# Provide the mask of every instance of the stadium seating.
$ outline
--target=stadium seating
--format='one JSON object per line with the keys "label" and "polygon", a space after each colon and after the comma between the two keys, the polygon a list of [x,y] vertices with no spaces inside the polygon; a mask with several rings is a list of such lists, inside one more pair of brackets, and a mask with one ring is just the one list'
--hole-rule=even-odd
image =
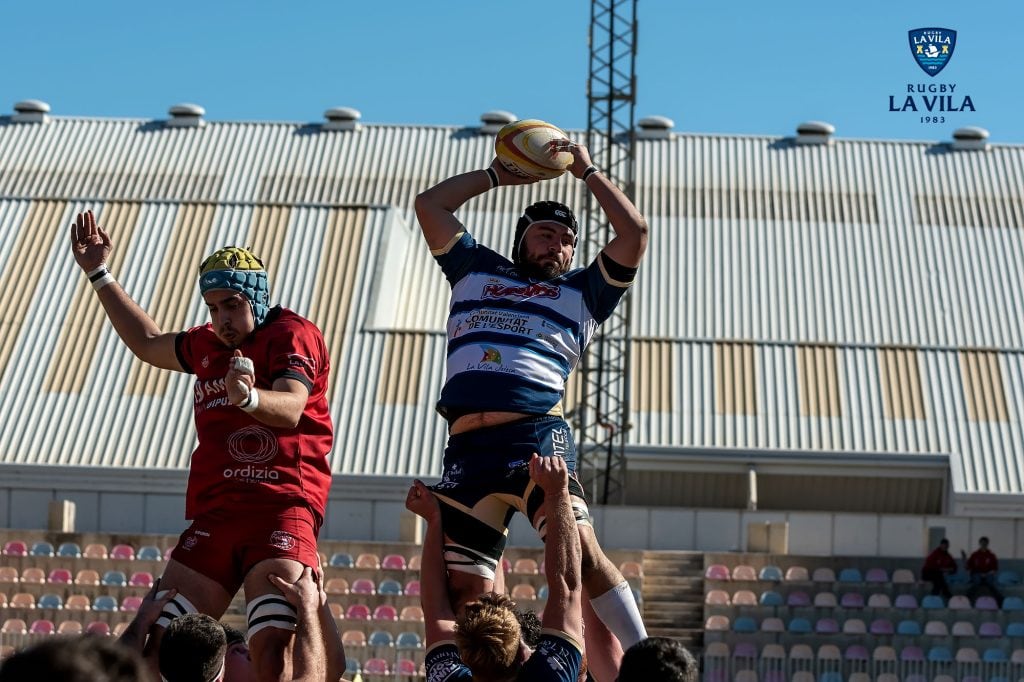
{"label": "stadium seating", "polygon": [[397,554],[386,554],[381,561],[381,568],[391,570],[406,570],[407,566],[406,560],[404,556]]}
{"label": "stadium seating", "polygon": [[362,672],[368,675],[386,676],[391,674],[390,668],[388,663],[385,659],[379,658],[370,658],[363,663],[362,668]]}
{"label": "stadium seating", "polygon": [[375,607],[372,615],[372,619],[378,621],[398,621],[398,613],[395,607],[389,604],[382,604]]}
{"label": "stadium seating", "polygon": [[776,607],[783,606],[785,602],[781,594],[772,590],[767,590],[762,592],[758,599],[759,605],[766,607]]}
{"label": "stadium seating", "polygon": [[100,559],[107,559],[109,554],[106,546],[101,543],[88,543],[85,547],[82,553],[83,558]]}
{"label": "stadium seating", "polygon": [[153,585],[154,579],[153,575],[147,571],[139,571],[133,573],[129,579],[128,586],[149,588]]}
{"label": "stadium seating", "polygon": [[421,622],[424,620],[424,615],[421,607],[417,605],[407,605],[402,608],[398,619],[402,621]]}
{"label": "stadium seating", "polygon": [[730,622],[728,617],[721,615],[709,615],[705,622],[704,629],[709,632],[722,631],[728,631],[730,628]]}
{"label": "stadium seating", "polygon": [[735,606],[756,606],[758,603],[758,598],[751,590],[738,590],[732,594],[732,604]]}
{"label": "stadium seating", "polygon": [[123,587],[127,585],[127,578],[124,572],[119,570],[109,570],[104,573],[100,583],[103,585],[114,587]]}
{"label": "stadium seating", "polygon": [[163,552],[158,547],[151,545],[142,545],[139,549],[136,555],[136,560],[143,561],[163,561]]}
{"label": "stadium seating", "polygon": [[15,609],[19,608],[28,609],[35,608],[35,597],[31,593],[23,592],[13,594],[10,598],[9,605],[10,608]]}
{"label": "stadium seating", "polygon": [[32,622],[29,628],[29,634],[48,635],[53,635],[56,629],[54,623],[47,619],[37,619]]}
{"label": "stadium seating", "polygon": [[529,575],[535,575],[539,573],[539,568],[537,562],[533,558],[527,557],[522,557],[514,561],[512,568],[512,574]]}
{"label": "stadium seating", "polygon": [[762,632],[778,633],[785,632],[786,628],[783,619],[776,617],[766,617],[761,621],[760,628]]}
{"label": "stadium seating", "polygon": [[57,629],[57,634],[68,635],[79,635],[83,633],[84,627],[81,621],[73,620],[66,620],[59,623]]}
{"label": "stadium seating", "polygon": [[838,604],[835,594],[830,592],[820,592],[815,595],[813,603],[815,607],[820,608],[830,608],[828,609],[836,608]]}
{"label": "stadium seating", "polygon": [[73,581],[73,577],[70,570],[66,568],[53,568],[50,572],[47,578],[47,582],[55,584],[71,584]]}
{"label": "stadium seating", "polygon": [[3,547],[2,554],[11,557],[23,557],[28,555],[28,547],[24,541],[16,540],[10,540],[5,543]]}
{"label": "stadium seating", "polygon": [[348,581],[344,578],[337,577],[333,578],[328,578],[324,585],[324,589],[327,594],[346,595],[350,593],[350,587]]}
{"label": "stadium seating", "polygon": [[344,552],[336,552],[330,557],[329,566],[337,568],[350,568],[354,567],[354,560],[351,554]]}
{"label": "stadium seating", "polygon": [[421,566],[421,554],[415,554],[409,558],[407,566],[407,570],[419,571]]}
{"label": "stadium seating", "polygon": [[968,621],[955,621],[951,627],[950,634],[955,637],[975,637],[976,635],[974,624]]}
{"label": "stadium seating", "polygon": [[10,635],[20,635],[27,634],[28,627],[25,621],[19,618],[7,618],[0,627],[0,633]]}
{"label": "stadium seating", "polygon": [[786,602],[789,607],[806,607],[811,605],[812,601],[810,597],[806,592],[800,591],[793,591],[788,594],[786,598]]}
{"label": "stadium seating", "polygon": [[81,594],[72,594],[66,598],[64,608],[66,610],[83,611],[91,609],[91,602],[88,596]]}
{"label": "stadium seating", "polygon": [[118,606],[117,601],[115,597],[108,595],[98,595],[93,599],[92,606],[93,611],[118,611]]}
{"label": "stadium seating", "polygon": [[120,606],[120,610],[124,612],[134,612],[138,611],[142,603],[142,597],[131,595],[126,595],[122,600]]}
{"label": "stadium seating", "polygon": [[867,583],[877,583],[884,584],[889,582],[889,576],[887,572],[884,568],[873,567],[867,570],[864,577],[864,581]]}
{"label": "stadium seating", "polygon": [[31,566],[33,567],[25,567],[21,573],[20,580],[22,583],[37,584],[43,584],[46,580],[46,575],[42,568]]}
{"label": "stadium seating", "polygon": [[379,556],[373,553],[362,553],[357,556],[355,563],[355,568],[379,570],[381,565]]}
{"label": "stadium seating", "polygon": [[1003,634],[1002,628],[998,622],[990,621],[986,621],[979,624],[977,632],[978,636],[984,638],[1001,638]]}
{"label": "stadium seating", "polygon": [[365,595],[372,595],[376,594],[376,587],[372,579],[365,578],[358,578],[351,583],[350,587],[350,591],[352,594]]}
{"label": "stadium seating", "polygon": [[396,649],[403,650],[421,649],[423,645],[422,639],[418,633],[413,631],[403,631],[396,636],[395,645]]}
{"label": "stadium seating", "polygon": [[100,577],[97,571],[92,569],[81,569],[76,573],[74,581],[76,585],[100,585]]}
{"label": "stadium seating", "polygon": [[1003,569],[997,575],[997,584],[1004,587],[1020,585],[1022,581],[1021,575],[1018,571],[1009,569]]}
{"label": "stadium seating", "polygon": [[104,636],[107,636],[111,634],[111,630],[109,624],[104,621],[95,621],[95,620],[88,623],[85,628],[86,633]]}
{"label": "stadium seating", "polygon": [[802,566],[790,566],[786,571],[784,576],[785,582],[806,582],[810,580],[809,574],[807,568]]}
{"label": "stadium seating", "polygon": [[352,630],[345,630],[341,636],[343,646],[347,648],[352,648],[365,647],[367,644],[367,639],[364,631],[351,629]]}
{"label": "stadium seating", "polygon": [[403,594],[403,589],[401,583],[393,579],[382,579],[377,587],[377,593],[381,595],[400,596]]}
{"label": "stadium seating", "polygon": [[352,604],[346,609],[345,618],[351,620],[370,620],[371,612],[368,606],[360,603]]}
{"label": "stadium seating", "polygon": [[867,627],[864,621],[858,618],[850,618],[843,621],[842,630],[843,634],[856,635],[862,635],[867,633]]}
{"label": "stadium seating", "polygon": [[819,567],[814,569],[811,578],[812,582],[819,583],[836,583],[836,577],[833,569],[826,567]]}
{"label": "stadium seating", "polygon": [[892,572],[891,582],[894,584],[912,584],[916,583],[916,578],[913,572],[908,569],[897,569]]}
{"label": "stadium seating", "polygon": [[758,577],[760,581],[781,582],[783,579],[783,573],[779,567],[772,565],[766,565],[759,570]]}
{"label": "stadium seating", "polygon": [[421,677],[419,667],[413,659],[401,658],[396,662],[396,667],[394,672],[397,677]]}
{"label": "stadium seating", "polygon": [[1004,599],[1001,607],[1003,611],[1020,611],[1024,610],[1024,599],[1016,595],[1007,595]]}
{"label": "stadium seating", "polygon": [[134,548],[126,544],[117,544],[110,549],[109,558],[116,560],[123,560],[130,561],[135,560],[135,553]]}
{"label": "stadium seating", "polygon": [[35,541],[32,545],[29,551],[29,555],[35,557],[53,557],[55,553],[54,547],[51,543],[44,541]]}
{"label": "stadium seating", "polygon": [[390,632],[382,630],[375,630],[367,637],[367,642],[368,646],[379,647],[394,647],[394,639]]}
{"label": "stadium seating", "polygon": [[635,561],[625,561],[620,564],[619,569],[625,579],[634,578],[643,578],[643,572],[642,563]]}
{"label": "stadium seating", "polygon": [[344,610],[341,604],[334,602],[329,601],[327,604],[330,612],[332,616],[335,620],[340,620],[344,618]]}
{"label": "stadium seating", "polygon": [[841,569],[836,582],[843,583],[860,583],[864,582],[863,576],[860,570],[854,567],[848,567]]}
{"label": "stadium seating", "polygon": [[512,587],[511,594],[512,599],[519,601],[520,600],[525,600],[532,601],[537,599],[536,587],[529,583],[518,583]]}
{"label": "stadium seating", "polygon": [[720,564],[711,564],[705,570],[705,580],[712,580],[727,581],[731,579],[731,574],[728,567]]}
{"label": "stadium seating", "polygon": [[406,584],[403,591],[405,595],[412,596],[416,596],[420,595],[421,588],[421,584],[419,579],[410,579]]}
{"label": "stadium seating", "polygon": [[57,556],[76,559],[81,557],[82,555],[81,547],[75,542],[64,542],[59,545],[57,551]]}
{"label": "stadium seating", "polygon": [[731,597],[727,591],[714,589],[706,593],[704,602],[706,605],[719,606],[727,606],[731,604]]}
{"label": "stadium seating", "polygon": [[733,581],[757,581],[757,574],[755,569],[752,566],[740,564],[733,567],[731,575]]}
{"label": "stadium seating", "polygon": [[64,605],[64,600],[60,594],[47,593],[40,596],[36,604],[36,608],[41,609],[63,609]]}
{"label": "stadium seating", "polygon": [[985,610],[994,611],[999,609],[999,605],[995,598],[987,595],[982,595],[977,598],[973,607],[978,610]]}
{"label": "stadium seating", "polygon": [[881,609],[887,609],[892,608],[892,603],[889,595],[884,593],[873,593],[868,597],[867,606],[868,608]]}

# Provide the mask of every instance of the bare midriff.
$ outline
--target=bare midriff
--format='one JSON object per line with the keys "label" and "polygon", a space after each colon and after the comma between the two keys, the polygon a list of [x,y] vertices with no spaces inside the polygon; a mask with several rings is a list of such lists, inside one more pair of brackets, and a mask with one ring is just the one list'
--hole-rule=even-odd
{"label": "bare midriff", "polygon": [[487,411],[462,415],[453,422],[449,429],[449,434],[454,435],[488,427],[496,426],[536,415],[516,412],[496,411]]}

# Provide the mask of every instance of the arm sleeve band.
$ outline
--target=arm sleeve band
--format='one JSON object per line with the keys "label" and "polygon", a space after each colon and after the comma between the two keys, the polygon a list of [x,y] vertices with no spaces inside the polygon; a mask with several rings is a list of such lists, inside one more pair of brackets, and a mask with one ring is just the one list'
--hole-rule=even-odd
{"label": "arm sleeve band", "polygon": [[610,277],[617,281],[629,283],[634,281],[638,268],[624,266],[616,262],[609,257],[602,251],[600,255],[603,267]]}

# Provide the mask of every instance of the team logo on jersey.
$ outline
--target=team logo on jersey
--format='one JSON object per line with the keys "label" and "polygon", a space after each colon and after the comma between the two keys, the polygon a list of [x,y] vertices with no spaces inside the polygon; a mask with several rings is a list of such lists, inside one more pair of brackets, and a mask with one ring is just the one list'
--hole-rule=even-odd
{"label": "team logo on jersey", "polygon": [[927,75],[933,77],[943,70],[951,58],[956,44],[956,31],[944,28],[921,28],[908,31],[910,48],[917,64]]}
{"label": "team logo on jersey", "polygon": [[481,362],[493,363],[498,365],[502,364],[502,357],[500,353],[497,349],[490,347],[484,347],[484,354],[480,361]]}
{"label": "team logo on jersey", "polygon": [[443,472],[442,480],[433,487],[436,489],[443,489],[452,488],[456,486],[463,476],[463,470],[461,464],[455,463]]}
{"label": "team logo on jersey", "polygon": [[196,546],[198,542],[198,538],[194,535],[190,535],[184,540],[183,545],[183,549],[187,550],[191,550]]}
{"label": "team logo on jersey", "polygon": [[296,541],[294,537],[285,531],[273,531],[270,536],[269,543],[270,545],[279,549],[287,551],[292,549],[296,546]]}
{"label": "team logo on jersey", "polygon": [[278,443],[274,433],[268,428],[261,426],[248,426],[233,432],[227,438],[228,453],[235,461],[248,464],[258,464],[267,462],[273,459],[278,451]]}
{"label": "team logo on jersey", "polygon": [[502,298],[511,297],[534,298],[557,298],[561,295],[559,287],[541,283],[532,283],[527,285],[515,286],[510,286],[494,283],[483,286],[482,296],[485,298]]}
{"label": "team logo on jersey", "polygon": [[302,369],[310,376],[315,376],[316,372],[316,363],[314,359],[309,357],[294,353],[291,353],[287,355],[288,366]]}

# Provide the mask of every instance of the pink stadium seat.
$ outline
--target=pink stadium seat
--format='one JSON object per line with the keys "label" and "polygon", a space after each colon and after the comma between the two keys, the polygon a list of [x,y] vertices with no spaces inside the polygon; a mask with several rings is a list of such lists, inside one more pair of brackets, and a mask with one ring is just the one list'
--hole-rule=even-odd
{"label": "pink stadium seat", "polygon": [[870,633],[876,635],[894,635],[895,628],[892,621],[886,618],[877,618],[870,623],[869,630]]}
{"label": "pink stadium seat", "polygon": [[416,579],[412,579],[407,582],[404,588],[404,594],[407,595],[416,596],[420,595],[421,591],[421,585],[420,580]]}
{"label": "pink stadium seat", "polygon": [[110,635],[110,628],[109,624],[103,621],[90,621],[86,627],[86,632],[92,634],[105,636]]}
{"label": "pink stadium seat", "polygon": [[508,558],[503,557],[501,561],[502,568],[505,575],[511,574],[512,570],[512,563]]}
{"label": "pink stadium seat", "polygon": [[710,580],[728,581],[731,577],[728,567],[720,564],[712,564],[705,569],[705,579]]}
{"label": "pink stadium seat", "polygon": [[411,677],[419,675],[419,670],[415,661],[403,658],[398,660],[396,671],[396,675],[401,676]]}
{"label": "pink stadium seat", "polygon": [[60,584],[71,584],[73,581],[71,571],[65,568],[55,568],[50,571],[47,581],[51,583]]}
{"label": "pink stadium seat", "polygon": [[819,618],[815,624],[815,632],[819,634],[834,634],[838,633],[840,629],[836,620],[832,618]]}
{"label": "pink stadium seat", "polygon": [[55,626],[53,622],[47,619],[39,619],[32,622],[32,623],[29,629],[30,634],[49,635],[54,634],[55,630]]}
{"label": "pink stadium seat", "polygon": [[377,675],[384,676],[392,674],[386,660],[381,658],[370,658],[363,663],[363,672],[369,675]]}
{"label": "pink stadium seat", "polygon": [[746,565],[736,565],[732,571],[732,580],[737,581],[757,581],[757,572],[752,566]]}
{"label": "pink stadium seat", "polygon": [[154,579],[153,575],[146,571],[140,571],[132,574],[128,582],[129,586],[150,588],[153,585]]}
{"label": "pink stadium seat", "polygon": [[862,594],[855,592],[848,592],[841,595],[840,606],[844,608],[864,608],[864,598]]}
{"label": "pink stadium seat", "polygon": [[923,650],[920,646],[914,645],[907,645],[902,648],[899,653],[899,657],[901,661],[924,661],[925,658]]}
{"label": "pink stadium seat", "polygon": [[789,592],[787,596],[787,605],[791,607],[806,607],[811,605],[812,603],[810,596],[806,592],[800,591]]}
{"label": "pink stadium seat", "polygon": [[165,561],[170,559],[174,549],[174,546],[170,546],[165,549],[163,553],[163,558]]}
{"label": "pink stadium seat", "polygon": [[874,567],[867,570],[865,574],[865,582],[870,583],[889,583],[889,577],[887,571],[883,568]]}
{"label": "pink stadium seat", "polygon": [[398,621],[398,614],[396,608],[389,604],[378,605],[374,610],[371,619],[378,621]]}
{"label": "pink stadium seat", "polygon": [[345,616],[347,620],[369,620],[372,615],[368,606],[364,604],[353,604],[348,607]]}
{"label": "pink stadium seat", "polygon": [[5,543],[3,549],[3,555],[15,557],[23,557],[28,555],[28,547],[25,542],[18,540],[12,540]]}
{"label": "pink stadium seat", "polygon": [[360,578],[353,581],[351,584],[350,590],[352,594],[367,595],[372,595],[376,594],[376,588],[375,584],[371,579],[365,578]]}
{"label": "pink stadium seat", "polygon": [[381,562],[381,566],[383,569],[396,570],[406,570],[407,566],[406,561],[404,556],[396,554],[389,554],[384,556]]}
{"label": "pink stadium seat", "polygon": [[859,644],[852,644],[845,649],[844,658],[849,661],[865,661],[869,660],[869,656],[867,648],[863,645]]}
{"label": "pink stadium seat", "polygon": [[117,560],[135,560],[135,551],[130,545],[124,544],[117,544],[112,547],[110,551],[110,558]]}
{"label": "pink stadium seat", "polygon": [[138,596],[128,595],[123,598],[120,606],[120,610],[126,612],[137,612],[142,604],[143,598]]}

